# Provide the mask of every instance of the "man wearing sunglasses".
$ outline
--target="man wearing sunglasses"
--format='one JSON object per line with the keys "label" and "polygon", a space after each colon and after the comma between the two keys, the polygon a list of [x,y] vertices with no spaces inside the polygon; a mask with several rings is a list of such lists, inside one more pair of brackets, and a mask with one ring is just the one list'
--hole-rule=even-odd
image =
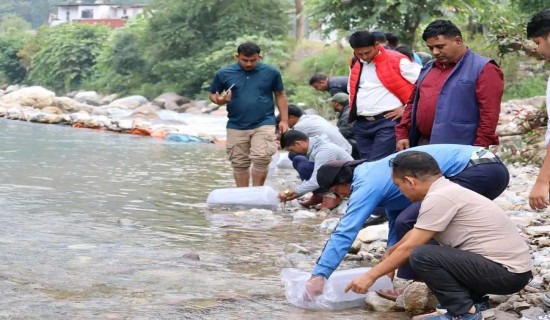
{"label": "man wearing sunglasses", "polygon": [[[325,278],[330,277],[347,253],[363,224],[375,207],[382,207],[387,210],[389,222],[388,249],[398,242],[407,232],[413,228],[418,216],[421,202],[412,202],[406,198],[392,180],[390,162],[400,152],[374,162],[350,161],[332,161],[325,164],[318,170],[317,179],[321,189],[335,193],[340,196],[349,199],[347,210],[336,229],[332,234],[314,268],[306,290],[311,298],[322,293]],[[437,144],[415,147],[407,150],[426,152],[436,160],[444,176],[451,181],[486,197],[492,200],[501,194],[509,183],[509,174],[507,168],[494,154],[481,147],[462,145]],[[405,279],[417,279],[410,265],[406,264],[398,270],[398,277]]]}

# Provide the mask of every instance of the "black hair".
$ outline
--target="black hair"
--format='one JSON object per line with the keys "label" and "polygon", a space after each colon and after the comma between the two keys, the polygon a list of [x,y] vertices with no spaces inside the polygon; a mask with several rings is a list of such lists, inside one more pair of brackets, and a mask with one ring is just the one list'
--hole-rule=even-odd
{"label": "black hair", "polygon": [[288,115],[290,116],[294,116],[298,118],[305,114],[304,113],[303,110],[299,107],[295,105],[290,104],[289,106],[288,104]]}
{"label": "black hair", "polygon": [[549,8],[535,14],[532,18],[527,25],[527,38],[540,37],[546,38],[550,32],[550,8]]}
{"label": "black hair", "polygon": [[304,133],[300,131],[294,130],[289,130],[287,131],[281,135],[280,142],[281,148],[286,148],[286,147],[294,145],[296,141],[308,141],[309,137]]}
{"label": "black hair", "polygon": [[440,36],[440,35],[444,36],[448,38],[453,38],[457,36],[463,37],[462,36],[461,32],[458,27],[449,20],[435,20],[428,25],[424,31],[421,38],[425,41],[430,38],[434,38]]}
{"label": "black hair", "polygon": [[310,78],[309,83],[310,86],[317,82],[322,81],[327,79],[327,76],[323,74],[319,73],[316,73]]}
{"label": "black hair", "polygon": [[351,47],[354,48],[358,48],[374,46],[376,41],[375,36],[371,33],[367,31],[357,31],[352,34],[349,38],[349,42]]}
{"label": "black hair", "polygon": [[243,54],[245,56],[251,56],[255,54],[260,54],[260,47],[254,43],[248,42],[239,45],[237,49],[237,53],[239,54]]}
{"label": "black hair", "polygon": [[393,47],[397,46],[399,44],[399,40],[395,34],[391,33],[386,33],[385,36],[386,40],[387,40],[389,45]]}
{"label": "black hair", "polygon": [[436,176],[441,174],[441,171],[437,162],[432,156],[427,153],[418,151],[406,151],[397,154],[395,158],[389,160],[389,164],[393,169],[393,176],[398,177],[411,176],[421,180],[431,176]]}
{"label": "black hair", "polygon": [[333,181],[333,185],[340,185],[352,183],[353,179],[354,169],[355,171],[356,166],[344,166],[338,173],[334,179]]}
{"label": "black hair", "polygon": [[385,33],[380,31],[373,31],[372,33],[374,36],[377,42],[381,43],[385,43],[387,41]]}
{"label": "black hair", "polygon": [[411,48],[405,45],[398,45],[394,50],[401,53],[406,56],[412,61],[414,60],[414,57],[413,52]]}

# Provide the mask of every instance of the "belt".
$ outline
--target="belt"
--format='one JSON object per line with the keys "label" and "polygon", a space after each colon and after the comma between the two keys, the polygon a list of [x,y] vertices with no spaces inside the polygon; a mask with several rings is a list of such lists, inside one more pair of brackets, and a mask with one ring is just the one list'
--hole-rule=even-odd
{"label": "belt", "polygon": [[487,149],[485,148],[481,148],[473,152],[469,162],[468,163],[467,168],[481,164],[492,163],[497,163],[502,161],[494,154]]}
{"label": "belt", "polygon": [[385,112],[380,114],[372,116],[357,116],[358,120],[373,121],[379,120],[381,119],[385,119],[385,114],[388,112]]}

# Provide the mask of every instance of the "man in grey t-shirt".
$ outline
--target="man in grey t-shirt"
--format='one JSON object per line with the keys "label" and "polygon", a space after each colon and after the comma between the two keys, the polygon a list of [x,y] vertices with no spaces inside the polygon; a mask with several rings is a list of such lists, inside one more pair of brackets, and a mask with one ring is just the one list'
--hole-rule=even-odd
{"label": "man in grey t-shirt", "polygon": [[[423,201],[416,225],[405,237],[389,249],[380,263],[368,272],[354,279],[345,290],[364,294],[378,278],[396,269],[409,260],[419,280],[424,281],[437,298],[442,308],[446,309],[448,313],[424,318],[428,320],[460,319],[465,320],[482,320],[481,311],[485,308],[484,295],[489,294],[513,294],[524,288],[532,278],[529,248],[505,212],[490,200],[474,192],[449,181],[443,176],[435,159],[427,153],[416,151],[407,151],[399,154],[390,161],[393,182],[410,201]],[[441,245],[427,244],[432,238],[436,239]]]}

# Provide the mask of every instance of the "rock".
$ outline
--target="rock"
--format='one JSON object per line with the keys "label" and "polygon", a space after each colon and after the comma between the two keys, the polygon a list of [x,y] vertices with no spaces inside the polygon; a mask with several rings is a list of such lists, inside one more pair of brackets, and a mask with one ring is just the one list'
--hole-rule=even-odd
{"label": "rock", "polygon": [[521,314],[523,318],[528,319],[538,319],[539,315],[540,316],[546,315],[545,314],[544,310],[538,307],[531,307],[531,308],[524,310],[521,311]]}
{"label": "rock", "polygon": [[531,306],[530,304],[524,301],[516,301],[518,302],[513,302],[512,307],[515,312],[519,313],[524,310],[530,308]]}
{"label": "rock", "polygon": [[133,114],[140,113],[145,114],[150,113],[154,113],[160,110],[161,110],[161,108],[155,105],[151,104],[147,104],[134,109],[134,110]]}
{"label": "rock", "polygon": [[91,113],[94,109],[94,107],[89,105],[80,103],[68,97],[56,97],[53,99],[52,106],[54,106],[60,108],[65,113],[73,113],[81,111],[86,111],[84,112]]}
{"label": "rock", "polygon": [[515,197],[510,198],[510,202],[515,205],[518,204],[522,204],[526,203],[526,200],[522,197],[517,196]]}
{"label": "rock", "polygon": [[83,92],[79,92],[75,95],[74,96],[74,100],[75,100],[80,103],[96,106],[102,105],[101,104],[101,99],[97,92],[93,91],[81,91]]}
{"label": "rock", "polygon": [[528,285],[529,286],[538,289],[543,289],[544,278],[542,276],[536,275],[535,275],[531,281]]}
{"label": "rock", "polygon": [[10,94],[8,93],[14,92],[21,89],[22,87],[19,85],[10,85],[6,87],[4,91],[5,91],[5,94]]}
{"label": "rock", "polygon": [[174,110],[178,108],[178,107],[182,105],[190,102],[191,100],[176,93],[170,92],[168,93],[164,93],[157,97],[152,101],[153,104],[160,107],[161,108],[169,110]]}
{"label": "rock", "polygon": [[388,236],[389,228],[387,223],[377,225],[369,226],[361,230],[356,238],[359,240],[366,243],[373,242],[379,240],[387,240]]}
{"label": "rock", "polygon": [[405,309],[409,312],[413,314],[418,314],[423,312],[428,311],[434,310],[438,302],[436,298],[433,294],[425,284],[420,282],[414,282],[407,286],[403,295],[404,299]]}
{"label": "rock", "polygon": [[286,245],[285,244],[284,251],[287,254],[291,253],[310,254],[310,251],[306,248],[296,244],[290,243]]}
{"label": "rock", "polygon": [[18,90],[7,94],[0,98],[0,101],[7,104],[18,104],[24,106],[29,106],[38,109],[40,109],[51,106],[53,103],[53,98],[55,97],[55,93],[44,88],[37,86],[23,88]]}
{"label": "rock", "polygon": [[62,110],[57,107],[45,107],[47,108],[43,108],[42,111],[44,112],[56,114],[62,114],[63,112]]}
{"label": "rock", "polygon": [[330,218],[325,220],[321,223],[320,228],[321,230],[325,230],[329,233],[331,233],[335,230],[339,223],[340,219],[338,218]]}
{"label": "rock", "polygon": [[401,295],[397,297],[396,301],[396,305],[401,308],[405,309],[405,306],[404,295]]}
{"label": "rock", "polygon": [[368,292],[365,299],[367,309],[375,311],[384,312],[403,311],[403,308],[401,308],[394,302],[390,300],[381,297],[374,292]]}
{"label": "rock", "polygon": [[361,249],[362,242],[356,239],[353,243],[348,252],[353,254],[357,254]]}
{"label": "rock", "polygon": [[514,208],[514,204],[509,201],[505,199],[499,198],[498,198],[493,201],[502,209],[506,211],[511,210]]}
{"label": "rock", "polygon": [[127,109],[135,109],[138,107],[149,103],[149,102],[145,97],[137,95],[133,95],[135,96],[129,96],[124,98],[118,99],[110,103],[109,106],[114,108]]}
{"label": "rock", "polygon": [[315,213],[307,210],[298,210],[293,213],[292,214],[293,218],[296,219],[312,219],[317,217]]}
{"label": "rock", "polygon": [[92,109],[91,115],[94,116],[110,116],[110,114],[108,110],[104,108],[96,107]]}
{"label": "rock", "polygon": [[222,106],[217,110],[210,113],[210,115],[215,116],[227,116],[228,114],[226,107],[227,106]]}
{"label": "rock", "polygon": [[107,105],[111,103],[120,97],[120,95],[118,94],[111,94],[111,95],[104,96],[102,100],[101,98],[100,105]]}
{"label": "rock", "polygon": [[506,312],[498,310],[494,310],[494,315],[495,315],[494,319],[497,320],[517,320],[517,318],[516,316]]}
{"label": "rock", "polygon": [[182,255],[182,258],[189,260],[199,261],[200,260],[200,256],[198,254],[194,253],[186,253]]}
{"label": "rock", "polygon": [[302,232],[312,232],[316,230],[316,228],[312,226],[304,224],[301,224],[298,228],[299,231]]}
{"label": "rock", "polygon": [[175,109],[171,110],[179,113],[183,113],[185,112],[189,109],[195,106],[191,103],[186,103],[180,106]]}
{"label": "rock", "polygon": [[542,226],[533,226],[525,228],[525,232],[530,235],[535,236],[546,234],[544,235],[550,235],[550,225],[544,225]]}

